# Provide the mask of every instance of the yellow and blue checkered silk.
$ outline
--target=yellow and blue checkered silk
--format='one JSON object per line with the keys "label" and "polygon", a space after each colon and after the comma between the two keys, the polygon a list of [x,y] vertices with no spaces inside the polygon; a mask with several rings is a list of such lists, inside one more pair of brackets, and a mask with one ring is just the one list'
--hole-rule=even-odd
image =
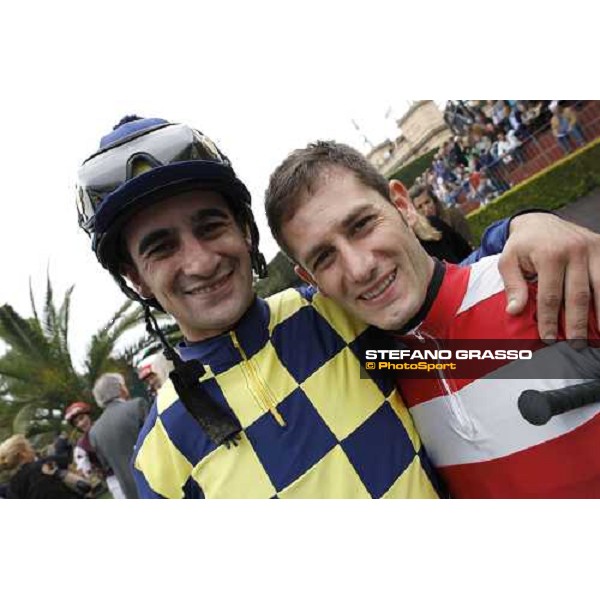
{"label": "yellow and blue checkered silk", "polygon": [[207,372],[201,381],[213,399],[236,416],[243,429],[238,447],[214,446],[178,399],[170,381],[163,388],[140,435],[134,459],[134,470],[141,497],[275,498],[438,498],[436,479],[409,415],[391,380],[359,377],[365,349],[381,347],[381,333],[352,318],[317,292],[289,289],[266,300],[257,299],[235,329],[214,339],[179,347],[183,360],[195,358],[205,365]]}

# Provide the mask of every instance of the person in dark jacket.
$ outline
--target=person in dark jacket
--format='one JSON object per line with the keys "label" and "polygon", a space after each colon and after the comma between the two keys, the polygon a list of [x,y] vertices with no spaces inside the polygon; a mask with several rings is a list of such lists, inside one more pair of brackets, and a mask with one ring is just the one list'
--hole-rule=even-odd
{"label": "person in dark jacket", "polygon": [[[425,188],[418,188],[421,192],[412,200],[415,210],[411,210],[407,216],[407,221],[423,247],[430,256],[452,263],[460,263],[471,254],[472,248],[468,241],[456,230],[450,226],[441,218],[433,214],[433,210],[424,212],[417,207],[424,205],[422,200],[429,197]],[[412,189],[410,197],[413,198]]]}
{"label": "person in dark jacket", "polygon": [[[430,235],[423,240],[421,228],[412,226],[422,246],[429,255],[448,262],[458,264],[468,257],[471,253],[472,249],[468,242],[455,230],[450,227],[442,220],[436,217],[432,216],[426,219],[429,226],[427,229]],[[425,220],[424,216],[419,218]]]}
{"label": "person in dark jacket", "polygon": [[39,460],[34,449],[27,439],[20,433],[9,438],[0,445],[0,467],[14,472],[6,488],[6,498],[13,499],[80,499],[84,495],[69,488],[64,481],[67,474],[65,470],[57,468],[56,462],[49,459]]}
{"label": "person in dark jacket", "polygon": [[458,233],[471,247],[473,243],[472,234],[468,222],[462,212],[457,207],[451,206],[446,206],[431,194],[428,188],[423,185],[414,185],[409,192],[413,204],[419,213],[428,218],[435,217],[445,222],[451,228]]}

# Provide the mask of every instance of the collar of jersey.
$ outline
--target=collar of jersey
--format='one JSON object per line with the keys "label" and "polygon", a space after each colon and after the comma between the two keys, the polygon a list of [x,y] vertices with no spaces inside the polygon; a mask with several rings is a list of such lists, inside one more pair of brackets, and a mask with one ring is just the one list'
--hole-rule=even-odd
{"label": "collar of jersey", "polygon": [[435,260],[434,274],[427,290],[425,301],[415,317],[402,329],[401,336],[417,328],[421,332],[426,333],[438,338],[448,338],[448,331],[452,324],[454,316],[458,313],[468,284],[470,268]]}
{"label": "collar of jersey", "polygon": [[251,305],[234,328],[217,336],[198,342],[181,342],[177,348],[180,355],[184,361],[195,359],[199,360],[204,366],[208,365],[215,374],[222,372],[241,362],[244,358],[235,343],[233,333],[246,358],[250,358],[264,346],[269,336],[269,326],[270,312],[267,302],[260,298],[255,298]]}

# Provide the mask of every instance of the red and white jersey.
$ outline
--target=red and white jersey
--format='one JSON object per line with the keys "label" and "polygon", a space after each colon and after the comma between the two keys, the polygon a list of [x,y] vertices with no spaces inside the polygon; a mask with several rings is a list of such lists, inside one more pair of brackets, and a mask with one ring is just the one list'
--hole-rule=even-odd
{"label": "red and white jersey", "polygon": [[[448,371],[434,379],[399,379],[398,384],[430,457],[449,486],[452,496],[460,498],[569,498],[600,497],[600,402],[554,417],[544,426],[533,426],[520,415],[517,404],[520,393],[526,389],[548,390],[571,386],[600,376],[599,347],[576,351],[565,342],[546,346],[540,341],[535,343],[533,358],[528,361],[506,361],[489,367],[488,374],[502,369],[502,378],[453,379]],[[518,316],[507,315],[504,285],[497,267],[498,257],[492,256],[467,267],[446,264],[441,285],[420,325],[399,339],[414,347],[415,337],[429,338],[442,348],[445,340],[533,340],[538,338],[536,315],[536,285],[531,283],[529,299],[525,312]],[[590,314],[589,339],[600,340],[594,314]],[[561,316],[558,339],[564,340],[564,321]],[[553,365],[550,377],[548,371],[549,360]],[[522,379],[525,367],[528,379]]]}

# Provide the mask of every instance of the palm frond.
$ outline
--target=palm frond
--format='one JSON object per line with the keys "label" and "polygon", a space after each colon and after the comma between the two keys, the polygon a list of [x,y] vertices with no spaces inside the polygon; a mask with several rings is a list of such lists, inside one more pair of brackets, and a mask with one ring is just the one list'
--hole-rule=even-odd
{"label": "palm frond", "polygon": [[46,295],[43,318],[43,325],[44,331],[48,339],[50,340],[54,339],[56,331],[56,322],[57,320],[56,311],[53,300],[53,291],[49,274],[48,272],[47,277],[47,284]]}
{"label": "palm frond", "polygon": [[32,421],[35,414],[36,409],[35,405],[27,404],[20,409],[15,416],[13,420],[12,428],[15,433],[21,433],[26,435],[28,432]]}
{"label": "palm frond", "polygon": [[66,292],[58,314],[58,330],[60,338],[60,348],[61,354],[66,361],[69,367],[73,370],[73,367],[68,345],[68,334],[69,330],[70,308],[71,298],[74,288],[73,284]]}
{"label": "palm frond", "polygon": [[121,351],[118,347],[123,335],[143,322],[142,310],[138,308],[132,310],[132,301],[127,300],[95,334],[90,341],[84,370],[80,373],[75,370],[68,346],[69,326],[74,286],[68,288],[59,307],[55,305],[53,286],[48,274],[43,309],[39,315],[35,303],[31,280],[28,285],[34,318],[25,319],[9,305],[0,306],[0,337],[9,348],[0,358],[0,431],[20,431],[31,434],[59,430],[66,405],[76,399],[91,401],[93,383],[102,372],[117,369],[122,372],[132,368],[132,360],[140,350],[150,343],[148,336],[142,335]]}
{"label": "palm frond", "polygon": [[27,320],[21,317],[10,305],[6,304],[0,308],[0,338],[10,347],[17,351],[29,356],[31,360],[38,359],[44,361],[48,360],[49,352],[49,346],[45,338],[38,321],[32,320]]}
{"label": "palm frond", "polygon": [[32,311],[35,319],[39,324],[39,318],[36,307],[32,286],[32,280],[30,276],[29,279],[29,292]]}

